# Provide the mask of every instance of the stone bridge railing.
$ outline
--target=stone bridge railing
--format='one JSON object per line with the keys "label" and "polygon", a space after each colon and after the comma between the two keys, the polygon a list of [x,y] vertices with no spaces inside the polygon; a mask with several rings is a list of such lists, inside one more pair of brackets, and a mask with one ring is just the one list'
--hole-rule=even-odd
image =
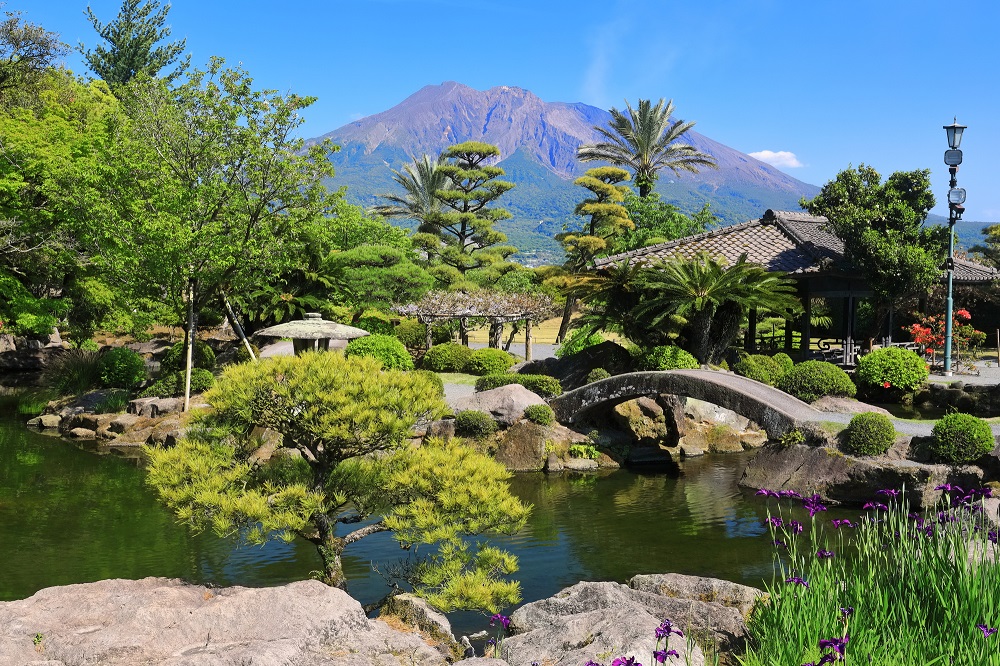
{"label": "stone bridge railing", "polygon": [[585,417],[588,411],[599,406],[611,406],[631,399],[654,394],[669,394],[694,398],[715,404],[733,411],[759,424],[772,439],[777,439],[789,431],[810,422],[822,421],[822,414],[807,404],[771,386],[730,373],[705,370],[677,370],[667,371],[627,373],[592,383],[566,393],[549,401],[558,421],[571,424]]}

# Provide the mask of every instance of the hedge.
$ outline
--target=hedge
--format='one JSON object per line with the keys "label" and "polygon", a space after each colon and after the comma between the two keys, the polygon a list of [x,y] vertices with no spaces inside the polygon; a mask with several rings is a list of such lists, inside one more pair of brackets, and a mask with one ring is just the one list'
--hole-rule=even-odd
{"label": "hedge", "polygon": [[562,394],[563,389],[558,379],[545,375],[520,374],[512,373],[487,375],[477,380],[475,387],[477,392],[489,390],[512,384],[519,384],[531,391],[544,398],[554,397]]}

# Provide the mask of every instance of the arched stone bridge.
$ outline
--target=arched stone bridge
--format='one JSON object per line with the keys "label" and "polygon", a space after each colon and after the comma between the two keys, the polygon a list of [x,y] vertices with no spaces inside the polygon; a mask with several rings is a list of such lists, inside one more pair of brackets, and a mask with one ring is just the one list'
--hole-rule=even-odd
{"label": "arched stone bridge", "polygon": [[615,376],[589,384],[565,393],[549,401],[558,422],[571,424],[583,418],[589,410],[599,406],[611,406],[632,399],[653,394],[670,394],[703,400],[731,410],[759,424],[773,440],[806,423],[828,420],[831,415],[821,413],[806,403],[768,385],[731,373],[703,370],[675,370],[629,373]]}

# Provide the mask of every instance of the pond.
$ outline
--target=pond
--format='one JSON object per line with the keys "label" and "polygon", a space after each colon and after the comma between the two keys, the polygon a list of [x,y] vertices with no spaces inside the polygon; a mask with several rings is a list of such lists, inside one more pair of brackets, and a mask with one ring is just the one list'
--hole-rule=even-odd
{"label": "pond", "polygon": [[[0,600],[22,599],[45,587],[110,578],[173,577],[220,585],[274,585],[305,578],[321,565],[314,548],[304,540],[248,548],[210,534],[192,535],[158,504],[135,461],[83,451],[63,439],[28,430],[9,407],[0,414],[0,558],[5,564],[0,580]],[[674,572],[717,577],[758,586],[772,577],[771,541],[762,525],[767,507],[760,499],[741,492],[736,483],[751,454],[728,454],[692,459],[668,471],[648,474],[620,471],[598,475],[517,474],[512,483],[515,494],[536,507],[528,525],[518,534],[498,541],[520,557],[524,601],[539,600],[581,580],[623,581],[637,573]],[[352,595],[364,604],[378,600],[387,589],[372,564],[384,569],[405,554],[385,532],[365,539],[349,549],[344,563]],[[452,614],[457,633],[484,629],[484,617],[473,612]]]}

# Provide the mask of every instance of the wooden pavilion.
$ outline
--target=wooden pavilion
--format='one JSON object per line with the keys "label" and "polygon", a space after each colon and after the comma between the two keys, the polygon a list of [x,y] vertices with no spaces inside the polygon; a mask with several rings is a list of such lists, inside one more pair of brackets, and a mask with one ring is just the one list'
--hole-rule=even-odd
{"label": "wooden pavilion", "polygon": [[[745,253],[748,261],[759,264],[769,271],[783,271],[797,283],[798,293],[804,304],[805,312],[799,326],[803,341],[811,341],[811,298],[818,297],[841,302],[843,309],[843,339],[835,342],[845,364],[853,362],[856,344],[855,338],[856,307],[859,300],[872,296],[872,291],[846,256],[843,242],[826,229],[827,218],[803,212],[769,210],[758,219],[685,238],[598,259],[595,263],[598,270],[625,260],[648,263],[666,260],[677,256],[691,257],[704,252],[733,264]],[[954,285],[985,285],[998,278],[998,271],[970,260],[955,258]],[[746,346],[749,351],[755,350],[757,312],[750,311],[750,328]],[[792,335],[785,335],[785,351],[793,352]],[[800,356],[808,356],[809,349],[798,349]]]}

